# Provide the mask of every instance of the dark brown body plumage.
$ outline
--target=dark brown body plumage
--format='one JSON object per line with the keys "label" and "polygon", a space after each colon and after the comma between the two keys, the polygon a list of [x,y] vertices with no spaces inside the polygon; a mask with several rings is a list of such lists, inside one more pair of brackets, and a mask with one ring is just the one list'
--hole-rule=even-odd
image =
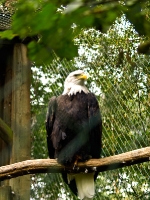
{"label": "dark brown body plumage", "polygon": [[[72,163],[76,160],[77,156],[82,161],[88,160],[90,158],[100,158],[101,147],[102,125],[101,115],[100,112],[98,102],[95,97],[93,93],[84,94],[86,93],[82,92],[71,96],[65,95],[61,95],[58,97],[53,97],[50,99],[47,116],[46,123],[47,137],[47,141],[49,156],[51,158],[57,158],[59,163],[63,164],[67,164]],[[73,181],[70,186],[73,192],[76,193],[75,182]],[[64,172],[63,177],[67,183],[67,176]]]}

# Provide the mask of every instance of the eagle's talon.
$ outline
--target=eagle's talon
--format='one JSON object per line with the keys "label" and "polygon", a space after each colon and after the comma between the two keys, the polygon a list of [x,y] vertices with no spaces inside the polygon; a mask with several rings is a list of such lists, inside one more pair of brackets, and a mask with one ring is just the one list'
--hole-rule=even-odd
{"label": "eagle's talon", "polygon": [[78,171],[79,169],[80,168],[76,165],[73,165],[73,170],[74,170]]}
{"label": "eagle's talon", "polygon": [[74,164],[73,166],[73,170],[75,170],[77,166]]}
{"label": "eagle's talon", "polygon": [[78,164],[79,159],[81,159],[81,156],[77,155],[76,154],[76,158],[73,166],[73,170],[78,170],[79,169]]}

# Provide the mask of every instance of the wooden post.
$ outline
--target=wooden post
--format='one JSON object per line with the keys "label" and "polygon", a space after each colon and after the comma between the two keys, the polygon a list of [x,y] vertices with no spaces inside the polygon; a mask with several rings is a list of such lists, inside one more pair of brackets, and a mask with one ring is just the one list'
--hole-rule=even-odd
{"label": "wooden post", "polygon": [[[10,127],[11,125],[11,110],[12,92],[12,81],[11,83],[12,75],[12,54],[13,50],[12,45],[5,45],[4,47],[3,45],[2,51],[3,61],[5,70],[3,75],[4,77],[3,94],[3,115],[2,117],[5,123]],[[12,144],[7,144],[7,143],[3,141],[2,156],[2,165],[6,165],[10,164],[11,145]],[[6,181],[2,182],[3,187],[4,186],[9,186],[9,181]],[[3,193],[3,196],[6,192],[7,189],[9,194],[10,193],[10,187],[5,187],[5,193]],[[7,195],[6,193],[7,198],[11,195]],[[4,190],[4,187],[3,188]]]}
{"label": "wooden post", "polygon": [[[14,45],[13,61],[12,76],[12,100],[11,123],[11,127],[13,131],[13,143],[12,148],[11,163],[13,163],[25,160],[30,159],[30,145],[31,141],[30,132],[30,74],[31,68],[30,70],[30,65],[29,61],[27,57],[27,50],[25,45],[21,43],[19,43]],[[25,176],[16,178],[11,180],[10,184],[14,193],[14,200],[29,200],[30,198],[30,177],[31,176],[27,175]]]}
{"label": "wooden post", "polygon": [[[11,96],[12,90],[12,85],[11,81],[12,71],[11,73],[12,65],[12,45],[11,45],[7,43],[3,45],[3,40],[0,40],[0,66],[1,70],[0,79],[0,114],[1,120],[3,120],[6,125],[10,127],[11,123],[11,100],[12,94]],[[6,165],[10,164],[10,160],[11,146],[8,140],[8,144],[5,140],[4,141],[1,137],[0,140],[0,166]],[[0,187],[0,200],[10,200],[12,199],[11,192],[11,188],[9,185],[9,180],[4,180],[6,181],[2,181],[0,184],[3,187]],[[5,134],[5,132],[2,133]]]}
{"label": "wooden post", "polygon": [[11,187],[9,186],[2,186],[4,187],[0,187],[0,200],[11,200],[12,199],[11,196]]}

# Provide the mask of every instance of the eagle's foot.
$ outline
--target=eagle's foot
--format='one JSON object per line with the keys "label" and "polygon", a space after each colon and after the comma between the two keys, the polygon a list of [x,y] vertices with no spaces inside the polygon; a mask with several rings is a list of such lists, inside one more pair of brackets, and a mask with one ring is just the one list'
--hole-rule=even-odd
{"label": "eagle's foot", "polygon": [[78,170],[78,166],[76,165],[78,165],[78,161],[81,160],[81,156],[77,155],[76,156],[75,161],[73,165],[73,170],[76,170],[74,169]]}

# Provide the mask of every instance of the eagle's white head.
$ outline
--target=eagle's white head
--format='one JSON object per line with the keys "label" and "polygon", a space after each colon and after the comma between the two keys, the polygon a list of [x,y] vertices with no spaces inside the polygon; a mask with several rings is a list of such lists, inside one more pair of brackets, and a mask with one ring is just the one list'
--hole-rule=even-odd
{"label": "eagle's white head", "polygon": [[64,83],[64,88],[63,95],[67,95],[66,94],[70,96],[72,95],[76,95],[77,92],[81,93],[82,90],[85,93],[89,93],[89,92],[84,83],[85,83],[85,80],[87,80],[87,75],[85,74],[84,73],[82,70],[77,70],[72,72],[67,76],[67,77]]}

